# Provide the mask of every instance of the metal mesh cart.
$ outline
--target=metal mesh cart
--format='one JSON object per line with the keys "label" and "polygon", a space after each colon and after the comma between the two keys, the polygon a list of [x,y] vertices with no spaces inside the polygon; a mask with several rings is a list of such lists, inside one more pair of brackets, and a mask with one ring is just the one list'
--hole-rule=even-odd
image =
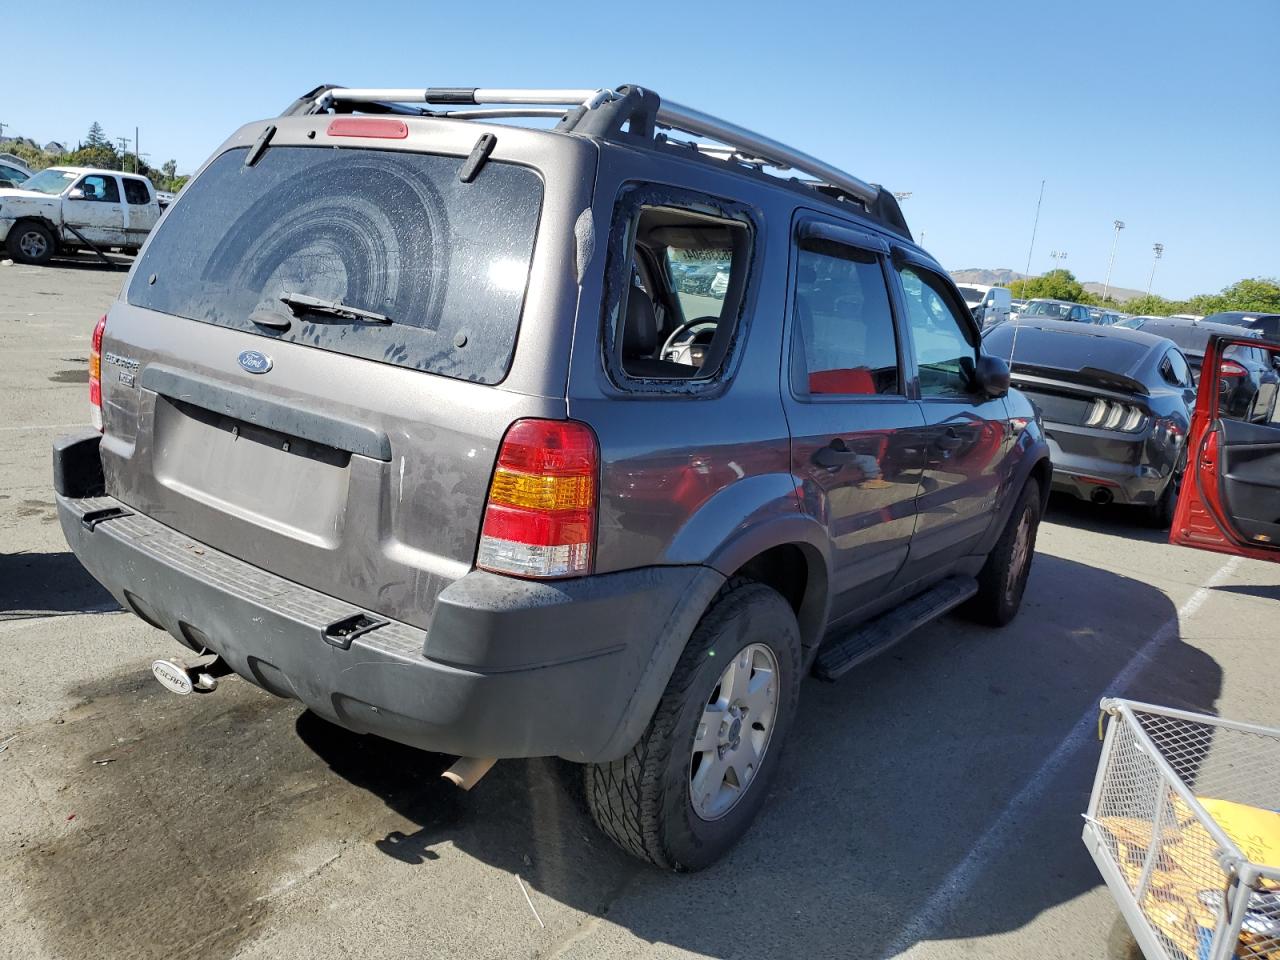
{"label": "metal mesh cart", "polygon": [[1147,960],[1280,960],[1280,730],[1116,699],[1106,699],[1100,709],[1110,717],[1082,837]]}

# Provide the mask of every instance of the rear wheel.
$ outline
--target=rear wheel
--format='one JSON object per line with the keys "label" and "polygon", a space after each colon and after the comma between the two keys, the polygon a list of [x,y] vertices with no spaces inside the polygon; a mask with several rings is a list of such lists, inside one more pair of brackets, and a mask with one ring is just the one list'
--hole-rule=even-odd
{"label": "rear wheel", "polygon": [[8,252],[15,261],[26,264],[40,265],[49,262],[55,251],[56,243],[52,234],[43,224],[33,221],[25,221],[17,224],[10,230],[7,239]]}
{"label": "rear wheel", "polygon": [[695,629],[648,727],[634,748],[620,760],[585,768],[587,802],[599,827],[626,851],[639,858],[676,871],[698,870],[717,860],[747,831],[763,804],[795,711],[801,674],[801,644],[795,614],[780,594],[765,585],[741,579],[728,582]]}
{"label": "rear wheel", "polygon": [[1171,527],[1176,507],[1182,477],[1181,473],[1175,473],[1169,480],[1156,504],[1145,508],[1145,518],[1148,525],[1156,529],[1166,530]]}
{"label": "rear wheel", "polygon": [[1010,622],[1018,612],[1031,567],[1042,509],[1039,487],[1036,480],[1029,479],[1017,501],[1005,528],[978,575],[979,591],[965,606],[964,611],[975,620],[993,626],[1003,626]]}

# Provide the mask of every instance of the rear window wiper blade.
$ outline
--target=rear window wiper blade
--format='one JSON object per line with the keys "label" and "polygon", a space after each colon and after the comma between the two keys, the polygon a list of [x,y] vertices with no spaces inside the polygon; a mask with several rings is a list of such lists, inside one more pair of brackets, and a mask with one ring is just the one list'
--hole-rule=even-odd
{"label": "rear window wiper blade", "polygon": [[349,306],[339,301],[328,300],[297,293],[285,292],[279,298],[296,317],[305,314],[315,314],[349,320],[361,320],[374,323],[390,324],[394,321],[386,315]]}

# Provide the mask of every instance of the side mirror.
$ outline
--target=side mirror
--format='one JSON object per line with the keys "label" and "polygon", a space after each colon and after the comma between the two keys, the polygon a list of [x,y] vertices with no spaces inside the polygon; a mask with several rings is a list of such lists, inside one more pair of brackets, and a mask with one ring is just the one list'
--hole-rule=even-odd
{"label": "side mirror", "polygon": [[974,372],[974,382],[980,392],[991,398],[998,398],[1007,395],[1010,388],[1010,369],[1005,359],[983,353],[978,356]]}
{"label": "side mirror", "polygon": [[68,199],[75,200],[83,200],[85,196],[84,191],[80,188],[72,188],[67,195]]}

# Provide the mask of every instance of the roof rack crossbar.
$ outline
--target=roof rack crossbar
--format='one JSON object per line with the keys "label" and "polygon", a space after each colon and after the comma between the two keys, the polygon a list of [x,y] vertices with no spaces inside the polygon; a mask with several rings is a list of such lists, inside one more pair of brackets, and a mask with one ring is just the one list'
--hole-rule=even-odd
{"label": "roof rack crossbar", "polygon": [[318,105],[336,100],[351,102],[416,103],[469,105],[502,104],[508,105],[583,106],[594,107],[614,96],[613,91],[601,89],[532,89],[510,88],[335,88],[324,91],[316,100]]}

